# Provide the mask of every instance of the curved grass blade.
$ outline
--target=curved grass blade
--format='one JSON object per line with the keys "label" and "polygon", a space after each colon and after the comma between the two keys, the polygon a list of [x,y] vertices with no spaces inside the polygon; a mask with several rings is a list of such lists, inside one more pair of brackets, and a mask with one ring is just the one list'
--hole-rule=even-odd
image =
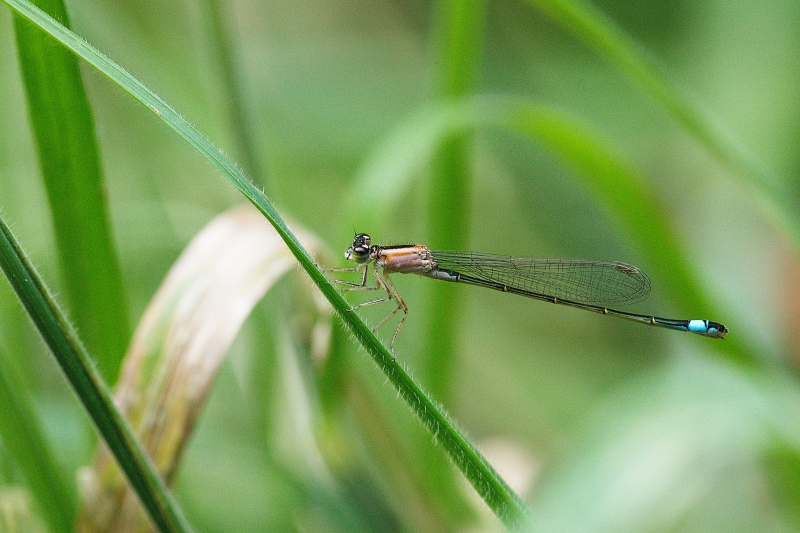
{"label": "curved grass blade", "polygon": [[0,218],[0,264],[8,279],[100,433],[147,509],[154,523],[162,533],[190,532],[189,527],[171,496],[127,424],[115,406],[109,391],[82,345],[12,234],[5,221]]}
{"label": "curved grass blade", "polygon": [[170,106],[122,68],[70,31],[25,0],[3,0],[16,11],[36,24],[105,75],[158,116],[202,154],[269,220],[291,251],[355,336],[368,352],[421,421],[443,447],[477,492],[497,516],[509,527],[519,527],[530,522],[525,506],[472,444],[461,433],[430,397],[393,357],[356,313],[350,312],[350,306],[328,280],[264,194],[243,175],[239,169]]}
{"label": "curved grass blade", "polygon": [[[133,428],[161,475],[170,483],[209,391],[230,346],[253,307],[282,276],[293,269],[296,263],[272,227],[251,204],[245,204],[218,215],[197,234],[172,267],[142,316],[125,359],[114,394],[116,403]],[[82,472],[81,478],[85,497],[80,515],[79,532],[131,533],[144,530],[140,508],[105,447],[97,449],[93,467]],[[316,238],[301,229],[298,234],[316,253],[322,253],[322,246]],[[328,318],[330,310],[325,300],[320,298],[327,305],[317,311]]]}
{"label": "curved grass blade", "polygon": [[661,103],[684,128],[694,137],[721,163],[742,179],[741,183],[757,198],[767,217],[794,242],[795,253],[800,253],[800,220],[795,216],[796,206],[791,203],[792,195],[774,185],[780,182],[745,148],[735,135],[698,102],[687,90],[680,86],[656,59],[601,11],[589,3],[578,0],[527,0],[537,7],[600,54]]}

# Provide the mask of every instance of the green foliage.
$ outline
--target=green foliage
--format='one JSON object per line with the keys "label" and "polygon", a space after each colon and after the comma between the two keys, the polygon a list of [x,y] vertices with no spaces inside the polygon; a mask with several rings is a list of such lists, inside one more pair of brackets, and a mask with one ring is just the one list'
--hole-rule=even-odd
{"label": "green foliage", "polygon": [[[798,55],[796,6],[780,4],[632,3],[566,1],[393,3],[298,2],[169,4],[141,1],[114,5],[82,0],[67,5],[79,38],[22,0],[4,1],[68,48],[0,8],[0,96],[5,120],[0,125],[0,206],[47,282],[64,295],[71,317],[108,380],[117,370],[120,348],[128,339],[128,303],[135,322],[183,248],[213,216],[246,198],[267,217],[305,270],[277,284],[240,331],[175,476],[175,494],[190,522],[202,531],[418,531],[495,530],[524,520],[526,505],[542,531],[787,531],[798,525],[800,422],[797,418],[797,267],[800,245],[797,206],[796,78],[787,67]],[[724,342],[663,331],[486,291],[419,279],[394,279],[411,310],[392,358],[378,338],[390,339],[396,323],[370,330],[389,310],[375,306],[347,311],[367,294],[339,294],[316,265],[338,266],[353,230],[369,232],[378,243],[414,242],[522,256],[558,255],[623,260],[641,266],[653,280],[653,297],[632,311],[722,321],[732,330]],[[0,351],[10,371],[0,378],[0,400],[16,415],[0,423],[0,485],[25,487],[50,530],[67,530],[81,496],[65,478],[89,461],[95,445],[70,395],[7,287],[0,287]],[[335,327],[328,357],[302,284],[309,277],[334,307],[355,343]],[[287,215],[331,245],[336,261],[308,255]],[[78,187],[59,192],[58,172],[68,167]],[[59,125],[81,131],[59,146]],[[79,388],[91,418],[103,410]],[[461,484],[464,475],[497,518]],[[121,453],[123,464],[136,456],[134,443]],[[73,335],[62,319],[51,333]],[[77,56],[93,68],[76,69]]]}
{"label": "green foliage", "polygon": [[37,495],[42,514],[46,520],[51,531],[65,533],[72,531],[75,517],[76,497],[69,488],[70,484],[63,476],[45,437],[36,413],[27,395],[19,393],[26,390],[25,384],[16,373],[8,354],[2,353],[3,362],[0,366],[0,402],[4,407],[4,416],[0,417],[0,431],[7,451],[22,472],[30,487],[32,493]]}
{"label": "green foliage", "polygon": [[[190,530],[154,468],[114,404],[110,393],[77,337],[5,223],[0,218],[0,266],[58,363],[103,438],[160,531],[165,532],[185,532]],[[16,405],[14,411],[19,414],[24,409],[21,402]],[[37,450],[40,456],[48,457],[45,450]],[[43,497],[54,496],[48,489]],[[19,438],[10,440],[12,444],[19,444]],[[42,490],[41,486],[34,482],[33,486]],[[66,513],[67,518],[73,513]],[[15,428],[14,433],[21,430]],[[33,441],[39,440],[37,435]]]}
{"label": "green foliage", "polygon": [[[64,285],[74,319],[105,378],[111,382],[115,379],[129,336],[127,305],[107,214],[106,202],[92,115],[79,72],[77,58],[33,25],[22,18],[14,17],[14,31],[25,85],[31,123],[36,139],[42,176],[47,192],[64,280]],[[61,1],[42,2],[42,8],[68,27],[66,9]]]}

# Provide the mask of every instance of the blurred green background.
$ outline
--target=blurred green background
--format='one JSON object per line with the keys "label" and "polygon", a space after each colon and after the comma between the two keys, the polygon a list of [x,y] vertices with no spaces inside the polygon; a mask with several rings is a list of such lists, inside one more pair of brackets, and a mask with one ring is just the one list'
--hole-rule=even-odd
{"label": "blurred green background", "polygon": [[[323,239],[339,267],[354,230],[369,232],[377,244],[424,242],[439,249],[465,248],[510,255],[610,259],[635,263],[652,276],[653,295],[631,310],[661,316],[718,320],[732,331],[724,342],[663,330],[484,290],[405,277],[393,279],[411,310],[395,349],[397,357],[436,398],[528,504],[541,531],[795,531],[800,529],[799,243],[786,219],[797,225],[800,163],[800,4],[793,2],[594,1],[594,6],[658,60],[749,168],[725,164],[681,118],[569,25],[557,22],[532,2],[471,3],[464,48],[455,60],[445,57],[454,6],[418,1],[182,2],[74,0],[66,3],[73,29],[140,79],[194,124],[262,187],[284,216]],[[175,495],[197,531],[498,531],[502,526],[455,471],[376,367],[335,323],[331,351],[323,362],[311,360],[302,322],[307,307],[299,269],[268,293],[241,331],[220,374],[175,479]],[[170,267],[193,236],[217,214],[243,201],[235,189],[159,120],[91,68],[80,65],[97,131],[111,231],[122,275],[124,298],[98,304],[124,310],[131,331]],[[44,277],[68,309],[69,278],[62,273],[51,212],[41,178],[9,8],[0,12],[0,208]],[[77,468],[90,462],[97,441],[93,430],[7,283],[0,283],[0,349],[13,395],[27,398],[57,466],[52,476],[67,480],[70,507],[77,505]],[[598,152],[622,165],[636,195],[568,155],[586,147],[554,149],[547,133],[529,136],[482,118],[435,147],[424,135],[448,98],[458,104],[514,100],[551,113],[595,141]],[[18,464],[21,445],[0,432],[0,510],[45,506]],[[365,309],[361,316],[376,324],[386,309]],[[110,354],[100,367],[115,369],[121,354]],[[394,325],[379,332],[389,342]],[[420,165],[406,164],[428,150]]]}

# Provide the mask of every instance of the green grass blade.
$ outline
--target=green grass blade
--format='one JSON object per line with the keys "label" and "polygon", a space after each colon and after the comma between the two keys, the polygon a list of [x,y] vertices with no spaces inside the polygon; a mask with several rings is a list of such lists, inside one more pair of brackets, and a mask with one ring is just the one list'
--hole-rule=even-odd
{"label": "green grass blade", "polygon": [[790,238],[796,251],[800,250],[800,221],[794,214],[796,208],[790,200],[792,196],[785,191],[779,189],[774,185],[780,182],[754,158],[730,131],[709,113],[689,92],[679,85],[657,60],[602,12],[589,3],[578,0],[527,0],[574,34],[591,48],[605,57],[628,77],[643,88],[665,107],[680,124],[693,136],[721,163],[742,179],[742,184],[753,194],[769,219]]}
{"label": "green grass blade", "polygon": [[[431,162],[430,180],[427,186],[427,211],[426,243],[440,249],[463,249],[469,241],[468,235],[472,176],[471,171],[472,135],[463,131],[443,141]],[[435,74],[436,79],[435,98],[446,100],[462,98],[474,91],[479,69],[485,7],[484,0],[439,0],[435,7],[433,45],[436,49]],[[424,345],[429,348],[421,366],[421,374],[433,388],[433,393],[444,401],[448,398],[454,357],[456,329],[456,315],[447,311],[459,307],[445,287],[439,285],[430,287],[430,299]]]}
{"label": "green grass blade", "polygon": [[436,51],[435,73],[436,79],[435,96],[444,99],[461,97],[474,91],[479,72],[479,60],[482,49],[485,0],[439,0],[435,6],[436,12],[433,40]]}
{"label": "green grass blade", "polygon": [[[443,249],[463,249],[469,241],[468,229],[471,210],[473,137],[470,132],[462,131],[446,139],[439,147],[431,162],[431,166],[426,185],[426,214],[425,238],[428,244]],[[431,41],[434,51],[434,98],[443,100],[458,99],[474,91],[479,71],[482,48],[485,7],[485,0],[437,0],[434,6],[435,11]],[[422,338],[423,350],[416,364],[420,379],[430,388],[433,396],[446,403],[450,403],[457,350],[458,314],[452,311],[460,308],[461,292],[455,294],[444,284],[432,284],[427,295],[425,328]],[[457,480],[452,476],[444,463],[445,459],[425,442],[418,447],[418,454],[427,474],[428,493],[441,502],[440,508],[451,516],[451,523],[465,523],[469,518],[471,510],[456,487]]]}
{"label": "green grass blade", "polygon": [[235,40],[226,25],[226,15],[230,15],[226,4],[221,5],[220,0],[205,0],[203,3],[211,42],[215,47],[215,66],[220,75],[225,96],[221,100],[227,103],[227,113],[230,117],[229,121],[236,144],[242,155],[242,165],[255,181],[263,187],[267,186],[269,182],[257,155],[258,149],[254,142],[255,135],[252,120],[252,114],[247,112],[244,89],[241,85],[237,69],[238,63],[235,51]]}
{"label": "green grass blade", "polygon": [[249,200],[263,213],[283,239],[291,251],[355,336],[373,358],[414,412],[442,446],[475,489],[497,516],[510,527],[528,523],[528,515],[524,505],[476,449],[456,428],[450,420],[392,356],[357,314],[349,311],[350,306],[327,279],[263,193],[256,187],[216,148],[171,107],[118,65],[66,28],[25,0],[4,0],[13,9],[43,29],[118,85],[158,116],[202,154]]}
{"label": "green grass blade", "polygon": [[4,221],[0,218],[0,264],[11,284],[100,433],[158,528],[162,532],[190,532],[189,527],[152,464],[143,451],[128,425],[115,407],[109,391],[86,352]]}
{"label": "green grass blade", "polygon": [[[99,153],[94,131],[94,121],[78,67],[77,59],[45,33],[22,17],[14,16],[14,24],[18,51],[41,170],[50,206],[65,291],[73,318],[107,382],[114,381],[130,336],[125,295],[107,213]],[[66,22],[66,11],[62,0],[41,0],[42,7],[55,17]]]}
{"label": "green grass blade", "polygon": [[0,403],[3,407],[3,413],[0,417],[0,434],[8,454],[11,455],[26,479],[31,492],[37,500],[38,508],[52,533],[68,533],[72,532],[76,511],[76,503],[71,481],[65,478],[53,457],[33,406],[29,402],[26,387],[15,371],[14,362],[4,350],[0,351]]}

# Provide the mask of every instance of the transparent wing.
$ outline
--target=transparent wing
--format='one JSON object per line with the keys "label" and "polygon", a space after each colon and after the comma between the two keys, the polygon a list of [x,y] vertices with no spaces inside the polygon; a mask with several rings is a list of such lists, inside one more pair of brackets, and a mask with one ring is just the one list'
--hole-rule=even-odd
{"label": "transparent wing", "polygon": [[625,263],[604,261],[586,260],[517,258],[474,252],[444,251],[430,251],[438,268],[455,272],[489,283],[503,285],[538,296],[553,297],[578,303],[601,306],[636,303],[643,300],[649,295],[651,286],[648,276],[636,267]]}

